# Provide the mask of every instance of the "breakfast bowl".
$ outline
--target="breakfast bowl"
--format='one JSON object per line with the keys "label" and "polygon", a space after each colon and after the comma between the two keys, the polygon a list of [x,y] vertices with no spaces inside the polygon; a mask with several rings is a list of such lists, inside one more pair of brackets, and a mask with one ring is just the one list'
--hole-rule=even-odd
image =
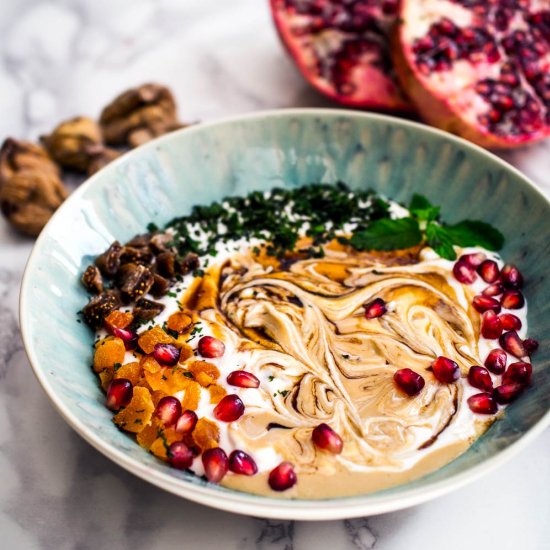
{"label": "breakfast bowl", "polygon": [[[37,240],[24,274],[20,302],[21,328],[26,351],[38,381],[66,421],[96,449],[127,470],[158,487],[198,503],[233,512],[271,518],[321,520],[366,516],[400,509],[440,496],[482,476],[528,445],[550,422],[550,354],[546,329],[550,321],[548,273],[550,269],[550,203],[527,178],[495,156],[463,140],[419,124],[380,115],[321,109],[301,109],[257,113],[183,129],[155,140],[117,159],[78,188],[54,215]],[[352,190],[371,189],[404,205],[418,192],[441,207],[442,218],[452,224],[464,219],[482,220],[495,226],[506,238],[501,254],[508,261],[520,265],[526,276],[529,334],[541,344],[533,360],[533,383],[523,395],[505,409],[505,413],[465,452],[442,467],[422,477],[381,490],[352,496],[315,499],[278,498],[248,493],[217,485],[187,471],[174,469],[147,452],[113,423],[102,391],[92,370],[94,335],[77,315],[88,299],[79,277],[86,267],[115,240],[125,242],[152,224],[161,227],[174,218],[189,213],[193,206],[275,187],[293,189],[315,182],[345,182]]]}

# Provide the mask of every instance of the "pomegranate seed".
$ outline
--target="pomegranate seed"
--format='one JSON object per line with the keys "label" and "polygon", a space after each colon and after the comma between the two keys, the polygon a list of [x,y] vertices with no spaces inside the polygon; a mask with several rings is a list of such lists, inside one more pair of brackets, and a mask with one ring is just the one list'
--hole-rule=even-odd
{"label": "pomegranate seed", "polygon": [[514,356],[520,359],[527,356],[527,352],[520,337],[519,336],[516,331],[512,330],[504,333],[500,336],[499,341],[500,344],[503,349]]}
{"label": "pomegranate seed", "polygon": [[177,420],[176,424],[175,429],[178,433],[182,433],[184,434],[192,432],[198,420],[197,414],[191,410],[185,410]]}
{"label": "pomegranate seed", "polygon": [[490,310],[485,312],[482,316],[481,333],[484,338],[491,339],[495,339],[499,337],[502,333],[502,325],[500,319],[494,311]]}
{"label": "pomegranate seed", "polygon": [[124,344],[126,350],[130,350],[134,349],[137,345],[138,337],[136,333],[130,330],[118,328],[114,327],[112,331],[113,335],[123,340]]}
{"label": "pomegranate seed", "polygon": [[452,383],[460,378],[460,369],[457,363],[450,359],[442,356],[440,356],[431,364],[434,375],[438,381],[445,383]]}
{"label": "pomegranate seed", "polygon": [[506,290],[502,296],[501,301],[502,307],[509,309],[521,309],[524,305],[525,301],[522,293],[518,290]]}
{"label": "pomegranate seed", "polygon": [[425,384],[424,378],[419,374],[408,368],[400,369],[395,372],[393,377],[397,386],[409,396],[413,396],[419,393],[423,388]]}
{"label": "pomegranate seed", "polygon": [[486,259],[486,255],[480,252],[478,253],[472,253],[461,256],[458,260],[464,262],[471,267],[476,268],[480,266]]}
{"label": "pomegranate seed", "polygon": [[316,446],[333,454],[340,454],[343,447],[343,442],[340,436],[329,426],[325,423],[322,423],[313,429],[312,434],[312,440]]}
{"label": "pomegranate seed", "polygon": [[221,448],[217,447],[206,450],[202,455],[202,461],[207,479],[212,482],[217,483],[225,476],[229,468],[229,462],[226,453]]}
{"label": "pomegranate seed", "polygon": [[255,475],[259,470],[256,463],[252,457],[243,451],[239,450],[235,450],[230,454],[229,459],[229,469],[234,473],[242,475],[251,476]]}
{"label": "pomegranate seed", "polygon": [[510,264],[506,264],[501,271],[501,278],[502,282],[505,287],[515,289],[523,287],[523,277],[520,271],[514,265]]}
{"label": "pomegranate seed", "polygon": [[487,296],[491,296],[491,297],[500,295],[503,293],[504,289],[501,284],[495,283],[497,284],[492,284],[486,287],[482,292],[483,295]]}
{"label": "pomegranate seed", "polygon": [[463,284],[472,284],[477,278],[475,268],[466,263],[465,261],[459,260],[454,264],[453,268],[453,272],[454,276],[457,280]]}
{"label": "pomegranate seed", "polygon": [[126,407],[131,401],[133,393],[133,388],[131,382],[127,379],[119,378],[111,381],[108,387],[106,395],[106,406],[111,410],[116,411],[123,407]]}
{"label": "pomegranate seed", "polygon": [[484,260],[479,266],[477,270],[478,273],[485,282],[490,283],[495,283],[499,277],[500,271],[496,262],[492,260]]}
{"label": "pomegranate seed", "polygon": [[241,417],[244,412],[245,408],[244,404],[238,396],[234,394],[229,394],[222,398],[222,399],[217,405],[214,410],[214,415],[218,420],[226,422],[231,422],[236,420]]}
{"label": "pomegranate seed", "polygon": [[168,449],[167,454],[168,459],[172,467],[179,469],[185,469],[189,468],[192,464],[194,457],[193,453],[185,443],[181,441],[178,441],[171,444]]}
{"label": "pomegranate seed", "polygon": [[154,348],[153,355],[156,360],[163,365],[170,366],[174,366],[178,362],[180,354],[180,350],[176,346],[172,344],[167,344],[157,343]]}
{"label": "pomegranate seed", "polygon": [[225,347],[224,343],[220,340],[214,337],[210,336],[203,336],[198,343],[198,351],[201,356],[208,358],[217,358],[223,356],[225,351]]}
{"label": "pomegranate seed", "polygon": [[537,340],[530,338],[528,338],[523,341],[523,344],[529,355],[537,351],[539,346],[539,342]]}
{"label": "pomegranate seed", "polygon": [[495,414],[498,409],[497,403],[491,394],[484,392],[473,395],[469,397],[467,401],[470,409],[475,413],[480,414]]}
{"label": "pomegranate seed", "polygon": [[486,368],[479,366],[472,366],[469,371],[468,376],[468,380],[471,385],[476,388],[480,389],[484,391],[489,392],[493,390],[493,384],[491,376],[489,372]]}
{"label": "pomegranate seed", "polygon": [[260,384],[259,380],[256,376],[251,373],[241,370],[230,372],[230,374],[227,377],[227,382],[231,385],[244,388],[258,388]]}
{"label": "pomegranate seed", "polygon": [[296,484],[297,480],[293,465],[289,462],[282,462],[270,472],[268,480],[271,488],[276,491],[284,491],[290,488]]}
{"label": "pomegranate seed", "polygon": [[516,316],[512,314],[508,313],[504,313],[499,316],[503,330],[507,331],[510,330],[518,330],[522,328],[522,323],[520,319]]}
{"label": "pomegranate seed", "polygon": [[523,391],[525,387],[524,385],[516,383],[511,383],[505,384],[499,386],[494,390],[493,394],[496,400],[500,404],[506,404],[511,402],[515,400]]}
{"label": "pomegranate seed", "polygon": [[383,315],[387,312],[386,304],[384,300],[380,298],[376,298],[376,299],[370,302],[364,306],[365,310],[365,317],[368,319],[372,319],[377,318]]}
{"label": "pomegranate seed", "polygon": [[161,398],[156,407],[155,411],[156,417],[157,415],[166,427],[174,425],[182,414],[182,409],[180,401],[176,398],[171,396],[166,396]]}
{"label": "pomegranate seed", "polygon": [[476,295],[473,299],[473,306],[478,312],[482,313],[488,310],[492,310],[496,313],[499,313],[501,309],[500,303],[495,299],[491,297],[482,295]]}
{"label": "pomegranate seed", "polygon": [[484,363],[485,367],[495,374],[501,374],[505,371],[507,359],[507,355],[505,351],[499,348],[490,351]]}
{"label": "pomegranate seed", "polygon": [[510,364],[507,369],[502,378],[502,384],[507,384],[516,383],[520,384],[527,385],[531,382],[532,372],[532,367],[530,363],[524,362],[516,362]]}

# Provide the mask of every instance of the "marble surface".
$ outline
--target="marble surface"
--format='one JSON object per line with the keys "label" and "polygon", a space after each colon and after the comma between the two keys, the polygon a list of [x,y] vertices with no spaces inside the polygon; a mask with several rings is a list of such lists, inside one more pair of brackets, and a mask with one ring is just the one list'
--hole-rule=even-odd
{"label": "marble surface", "polygon": [[[0,546],[7,549],[172,548],[223,548],[295,550],[336,548],[397,550],[403,548],[486,549],[547,549],[550,538],[550,434],[548,430],[523,453],[474,484],[430,503],[396,513],[346,521],[317,523],[266,521],[219,512],[176,498],[126,473],[91,448],[62,421],[35,380],[23,351],[17,324],[17,303],[20,279],[33,242],[13,234],[1,220],[0,229]],[[332,106],[305,85],[285,56],[270,23],[266,0],[69,0],[1,0],[0,5],[0,140],[9,135],[33,139],[65,117],[80,114],[97,115],[103,105],[124,88],[147,81],[166,82],[174,89],[184,121],[207,120],[259,109],[295,106]],[[550,192],[550,141],[503,157],[531,177],[544,191]]]}

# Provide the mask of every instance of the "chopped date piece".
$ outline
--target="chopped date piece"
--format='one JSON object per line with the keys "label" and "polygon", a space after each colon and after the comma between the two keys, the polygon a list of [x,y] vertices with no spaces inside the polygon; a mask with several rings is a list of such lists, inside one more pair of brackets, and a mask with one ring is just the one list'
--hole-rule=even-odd
{"label": "chopped date piece", "polygon": [[98,329],[102,327],[106,316],[114,310],[120,307],[121,303],[120,299],[117,293],[112,291],[108,291],[93,297],[87,305],[82,310],[83,317],[86,323],[93,329]]}
{"label": "chopped date piece", "polygon": [[176,275],[176,257],[174,253],[166,251],[168,252],[162,252],[157,256],[156,261],[156,269],[160,275],[169,279]]}
{"label": "chopped date piece", "polygon": [[145,298],[142,298],[137,301],[133,310],[133,314],[136,321],[141,322],[148,321],[153,319],[163,311],[165,307],[164,304],[150,300]]}
{"label": "chopped date piece", "polygon": [[81,281],[84,287],[90,292],[94,294],[100,294],[104,289],[102,276],[100,270],[94,265],[89,265],[82,276]]}
{"label": "chopped date piece", "polygon": [[121,264],[120,259],[122,248],[121,244],[117,241],[114,241],[107,250],[96,258],[95,262],[96,266],[100,269],[101,273],[107,277],[111,278],[115,276]]}
{"label": "chopped date piece", "polygon": [[193,253],[188,253],[182,258],[178,258],[176,265],[176,270],[180,275],[185,275],[199,268],[200,262],[198,255]]}
{"label": "chopped date piece", "polygon": [[129,263],[121,267],[117,276],[117,285],[121,291],[123,298],[129,301],[136,300],[148,293],[153,285],[154,281],[153,275],[149,269],[142,265],[133,263]]}
{"label": "chopped date piece", "polygon": [[165,295],[168,291],[170,287],[170,281],[160,275],[156,273],[153,276],[153,284],[151,288],[151,293],[155,298],[159,298]]}
{"label": "chopped date piece", "polygon": [[121,253],[121,263],[122,265],[130,263],[140,264],[146,266],[151,265],[154,259],[154,255],[148,247],[144,247],[140,248],[136,247],[124,246]]}
{"label": "chopped date piece", "polygon": [[166,233],[158,233],[150,237],[150,244],[149,242],[151,248],[155,253],[159,255],[162,253],[169,251],[169,243],[173,240],[172,236]]}

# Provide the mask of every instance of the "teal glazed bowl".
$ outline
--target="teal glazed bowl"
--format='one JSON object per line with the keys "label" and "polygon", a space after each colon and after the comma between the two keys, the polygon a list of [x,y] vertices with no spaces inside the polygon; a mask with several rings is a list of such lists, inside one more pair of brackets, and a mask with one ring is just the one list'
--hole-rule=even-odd
{"label": "teal glazed bowl", "polygon": [[[97,173],[68,198],[42,232],[29,259],[23,281],[20,302],[21,327],[26,350],[36,376],[63,417],[89,443],[128,471],[166,490],[196,502],[234,512],[272,518],[323,520],[378,514],[417,504],[456,489],[504,462],[533,440],[550,422],[550,280],[550,204],[544,195],[518,171],[480,148],[448,134],[418,124],[379,115],[334,110],[302,109],[258,113],[202,125],[169,134],[130,152]],[[439,470],[412,482],[362,496],[316,500],[289,500],[252,495],[211,484],[190,474],[172,469],[146,452],[114,426],[91,368],[93,333],[83,324],[76,323],[77,313],[88,299],[78,279],[85,266],[114,240],[124,241],[144,230],[150,221],[160,226],[179,215],[187,214],[193,205],[276,186],[296,187],[313,182],[334,182],[340,179],[356,189],[370,187],[396,200],[407,202],[416,191],[442,207],[443,219],[451,223],[463,219],[481,219],[498,227],[507,238],[502,257],[519,265],[527,278],[530,334],[541,342],[534,363],[534,385],[464,454]]]}

